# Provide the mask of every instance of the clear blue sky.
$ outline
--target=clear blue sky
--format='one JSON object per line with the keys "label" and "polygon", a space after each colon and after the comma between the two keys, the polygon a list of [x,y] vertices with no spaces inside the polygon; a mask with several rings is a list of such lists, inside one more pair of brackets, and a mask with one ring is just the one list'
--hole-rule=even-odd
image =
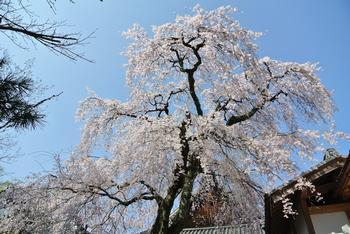
{"label": "clear blue sky", "polygon": [[[18,144],[22,153],[15,162],[4,166],[9,178],[20,178],[43,169],[50,169],[53,153],[59,153],[67,157],[78,143],[80,138],[81,124],[75,122],[74,115],[79,102],[87,96],[86,87],[91,87],[100,97],[125,99],[127,95],[124,84],[124,70],[123,65],[127,60],[120,55],[128,43],[120,34],[136,22],[150,30],[151,26],[173,21],[177,14],[181,15],[191,13],[192,7],[198,3],[206,9],[213,9],[222,5],[229,5],[237,7],[241,12],[235,15],[244,27],[266,34],[258,41],[260,49],[260,55],[286,61],[307,62],[319,62],[322,69],[319,73],[320,78],[329,89],[334,91],[334,99],[339,109],[335,116],[336,122],[339,130],[350,133],[350,123],[349,119],[350,109],[350,80],[349,76],[350,64],[350,2],[346,0],[324,1],[308,0],[269,0],[203,1],[181,0],[172,1],[158,0],[130,0],[126,1],[108,0],[101,2],[97,0],[76,0],[76,4],[70,4],[68,0],[60,0],[57,6],[57,12],[55,16],[41,0],[33,5],[33,9],[43,20],[48,18],[66,21],[71,26],[69,30],[78,31],[86,35],[96,30],[94,37],[90,39],[88,44],[81,48],[89,59],[93,59],[96,63],[78,62],[72,62],[63,57],[54,55],[46,49],[39,45],[29,51],[25,51],[14,46],[4,37],[0,36],[1,45],[6,48],[16,63],[21,64],[28,59],[35,58],[33,73],[36,78],[42,80],[42,84],[53,86],[47,91],[47,95],[64,91],[63,95],[47,104],[46,112],[48,116],[46,125],[39,129],[29,132],[21,132],[17,139]],[[350,149],[350,145],[343,144],[338,146],[339,151],[344,154]]]}

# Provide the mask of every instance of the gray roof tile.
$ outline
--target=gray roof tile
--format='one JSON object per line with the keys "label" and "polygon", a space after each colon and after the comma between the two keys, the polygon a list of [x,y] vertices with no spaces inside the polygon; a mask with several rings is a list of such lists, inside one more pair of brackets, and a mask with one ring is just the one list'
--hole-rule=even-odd
{"label": "gray roof tile", "polygon": [[207,227],[205,228],[189,228],[182,230],[180,234],[263,234],[265,233],[261,225],[261,224],[256,223],[258,224],[254,224],[250,225],[245,224],[230,226]]}

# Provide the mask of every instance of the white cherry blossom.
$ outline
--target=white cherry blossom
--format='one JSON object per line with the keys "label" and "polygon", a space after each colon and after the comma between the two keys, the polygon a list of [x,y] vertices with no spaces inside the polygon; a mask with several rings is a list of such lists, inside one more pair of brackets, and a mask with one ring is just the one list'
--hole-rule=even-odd
{"label": "white cherry blossom", "polygon": [[[62,233],[62,230],[86,230],[95,233],[110,233],[135,232],[148,229],[153,233],[178,233],[193,210],[200,205],[196,203],[196,198],[220,191],[225,199],[221,207],[226,215],[219,215],[216,222],[244,222],[261,219],[263,215],[262,195],[283,176],[291,176],[297,173],[294,159],[299,156],[310,160],[325,138],[333,143],[337,137],[347,138],[346,134],[331,131],[324,133],[315,129],[304,129],[305,123],[322,124],[326,130],[336,109],[330,93],[323,85],[317,75],[318,69],[317,64],[278,61],[268,57],[259,58],[255,39],[262,34],[245,29],[232,17],[235,11],[233,7],[222,7],[208,12],[196,5],[193,15],[179,16],[173,22],[154,27],[150,36],[140,25],[135,25],[123,34],[132,41],[124,53],[127,58],[126,81],[131,94],[126,102],[102,98],[93,93],[82,102],[77,112],[77,118],[85,122],[80,146],[68,161],[57,160],[57,168],[52,175],[34,177],[30,182],[9,188],[3,200],[5,218],[1,219],[0,231],[15,230],[25,230],[36,232]],[[103,146],[110,156],[97,159],[89,156],[94,149]],[[290,201],[284,201],[285,209],[292,213]],[[176,207],[177,212],[169,216]]]}

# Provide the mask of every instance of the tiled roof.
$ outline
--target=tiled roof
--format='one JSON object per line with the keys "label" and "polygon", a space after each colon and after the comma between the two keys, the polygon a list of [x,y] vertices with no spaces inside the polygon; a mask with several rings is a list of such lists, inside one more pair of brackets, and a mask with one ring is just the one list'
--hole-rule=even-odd
{"label": "tiled roof", "polygon": [[284,195],[288,193],[287,189],[291,189],[291,186],[293,186],[299,178],[303,177],[309,181],[312,181],[330,172],[331,171],[343,166],[346,160],[347,159],[338,153],[337,155],[333,155],[330,157],[326,157],[326,154],[324,160],[312,167],[308,170],[305,171],[298,176],[282,184],[276,188],[272,190],[269,194],[272,198],[273,202],[277,202],[277,201],[281,200],[282,195],[285,194]]}
{"label": "tiled roof", "polygon": [[242,225],[226,226],[210,227],[202,228],[191,228],[183,229],[180,234],[265,234],[264,230],[263,230],[261,225],[257,223],[257,224],[253,225],[241,224]]}
{"label": "tiled roof", "polygon": [[[276,188],[271,191],[270,194],[272,194],[277,191],[283,188],[292,182],[297,181],[298,178],[303,177],[308,174],[314,171],[315,171],[326,164],[330,162],[333,163],[333,162],[337,163],[337,160],[342,159],[344,160],[345,158],[341,156],[337,156],[339,157],[327,159],[320,162],[314,166],[313,166],[307,170],[303,172],[299,175],[287,181],[280,185]],[[335,166],[338,166],[338,164],[335,164]],[[343,161],[342,163],[344,163]],[[332,164],[331,166],[333,166]]]}
{"label": "tiled roof", "polygon": [[[280,190],[293,182],[297,181],[297,179],[311,173],[315,171],[326,164],[330,162],[333,163],[337,163],[337,161],[340,160],[340,161],[343,160],[345,161],[345,157],[338,153],[335,149],[331,148],[330,148],[326,150],[323,161],[322,161],[303,172],[299,175],[285,182],[268,193],[271,194],[272,194],[277,191]],[[340,165],[336,164],[335,166],[339,166]]]}

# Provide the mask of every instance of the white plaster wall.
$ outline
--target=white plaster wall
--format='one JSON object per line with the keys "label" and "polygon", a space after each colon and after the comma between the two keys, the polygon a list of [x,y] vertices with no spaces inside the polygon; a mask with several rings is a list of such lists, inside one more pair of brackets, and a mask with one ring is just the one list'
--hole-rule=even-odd
{"label": "white plaster wall", "polygon": [[333,232],[338,233],[343,233],[341,227],[344,225],[349,223],[345,212],[333,212],[335,213],[316,214],[311,216],[312,221],[316,234],[329,234]]}

